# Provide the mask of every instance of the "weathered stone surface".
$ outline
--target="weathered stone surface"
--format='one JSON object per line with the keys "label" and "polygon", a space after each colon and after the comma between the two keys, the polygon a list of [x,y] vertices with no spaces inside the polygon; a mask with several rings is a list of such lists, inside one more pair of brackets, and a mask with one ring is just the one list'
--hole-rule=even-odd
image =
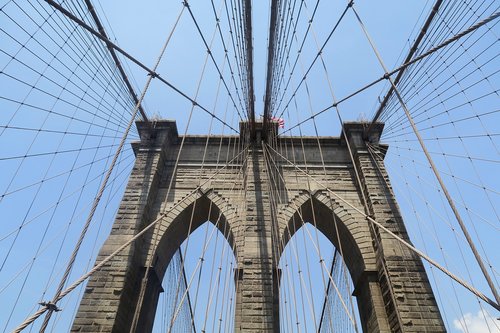
{"label": "weathered stone surface", "polygon": [[[128,332],[135,315],[138,319],[137,332],[150,332],[164,273],[175,251],[191,232],[208,220],[217,225],[232,247],[237,261],[235,272],[236,289],[235,328],[236,332],[279,332],[279,280],[281,274],[277,268],[282,249],[304,221],[312,223],[339,249],[349,255],[344,258],[355,286],[363,332],[445,332],[444,326],[422,263],[419,258],[387,234],[371,224],[365,217],[365,212],[404,239],[408,237],[383,164],[378,164],[368,152],[363,135],[363,125],[355,123],[345,124],[344,130],[347,137],[304,138],[282,137],[272,144],[284,156],[312,176],[313,181],[276,154],[273,164],[266,160],[260,142],[250,145],[247,155],[239,154],[243,139],[233,136],[217,137],[189,136],[184,138],[183,150],[179,153],[182,137],[178,136],[174,121],[159,121],[151,125],[138,123],[141,141],[133,144],[136,160],[113,227],[97,258],[100,261],[158,217],[163,217],[159,223],[131,246],[111,260],[109,264],[90,278],[72,328],[72,332]],[[141,303],[140,297],[141,283],[147,270],[149,274]],[[369,140],[376,145],[382,128],[381,124]],[[232,164],[221,171],[221,164],[234,159]],[[174,168],[179,154],[179,163],[174,175]],[[275,186],[271,196],[269,185]]]}

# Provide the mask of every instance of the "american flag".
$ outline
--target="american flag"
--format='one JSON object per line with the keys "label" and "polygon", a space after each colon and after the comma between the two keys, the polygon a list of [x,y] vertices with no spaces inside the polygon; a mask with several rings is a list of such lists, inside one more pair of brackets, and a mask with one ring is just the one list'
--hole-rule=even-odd
{"label": "american flag", "polygon": [[270,120],[278,123],[279,128],[283,128],[285,127],[284,124],[284,119],[282,118],[274,117],[274,116],[270,118]]}

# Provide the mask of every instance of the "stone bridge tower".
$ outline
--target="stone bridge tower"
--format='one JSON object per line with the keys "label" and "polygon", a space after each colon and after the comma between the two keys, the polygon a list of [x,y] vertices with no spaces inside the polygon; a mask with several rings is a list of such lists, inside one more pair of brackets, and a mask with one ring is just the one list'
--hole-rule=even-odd
{"label": "stone bridge tower", "polygon": [[[368,139],[363,136],[364,126],[360,123],[346,123],[343,127],[346,136],[314,138],[283,137],[275,139],[275,147],[284,147],[283,156],[296,156],[294,163],[306,169],[309,176],[298,174],[292,165],[276,155],[276,166],[266,165],[261,124],[256,123],[255,134],[246,150],[239,149],[249,142],[246,122],[240,125],[242,135],[221,137],[179,136],[174,121],[158,121],[151,124],[137,122],[140,141],[133,144],[136,160],[111,233],[99,253],[97,262],[108,255],[158,217],[163,217],[155,227],[90,278],[72,328],[72,332],[129,332],[133,321],[137,321],[136,332],[151,332],[164,273],[171,258],[189,233],[208,220],[215,222],[233,249],[238,264],[235,274],[237,284],[235,328],[237,332],[279,332],[279,253],[303,222],[316,221],[316,226],[337,248],[341,248],[355,288],[363,332],[445,332],[444,325],[421,260],[396,240],[369,222],[364,212],[404,239],[408,237],[384,167],[375,162],[367,150],[366,139],[377,146],[384,125],[378,124]],[[272,209],[267,185],[272,177],[276,180],[276,169],[282,175],[281,179],[287,190],[280,194],[280,203]],[[235,162],[223,170],[217,162],[219,152]],[[246,190],[235,196],[228,188],[226,177],[232,179],[231,186]],[[141,291],[142,281],[147,271],[147,285]],[[349,154],[348,147],[353,151],[354,163]],[[176,164],[181,143],[183,147]],[[300,154],[294,150],[304,147]],[[338,192],[343,200],[333,195]],[[202,156],[204,160],[201,178]]]}

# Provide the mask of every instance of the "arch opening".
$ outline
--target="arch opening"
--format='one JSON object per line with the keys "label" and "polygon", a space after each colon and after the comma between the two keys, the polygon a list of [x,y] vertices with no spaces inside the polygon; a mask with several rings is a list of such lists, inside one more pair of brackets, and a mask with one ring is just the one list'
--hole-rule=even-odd
{"label": "arch opening", "polygon": [[164,275],[162,283],[163,292],[160,294],[152,332],[214,332],[218,331],[227,332],[234,330],[234,320],[235,298],[236,289],[234,275],[237,263],[234,251],[224,234],[215,225],[213,221],[206,221],[190,234],[179,247],[170,261]]}
{"label": "arch opening", "polygon": [[234,302],[222,302],[223,299],[235,299],[234,271],[236,267],[236,244],[228,216],[235,216],[230,208],[214,202],[209,195],[205,194],[192,202],[175,216],[171,217],[167,215],[163,224],[151,237],[158,237],[158,242],[153,254],[152,268],[159,283],[155,295],[144,301],[153,304],[144,306],[154,315],[151,319],[143,310],[140,318],[147,323],[139,327],[151,327],[153,332],[189,332],[207,330],[224,330],[234,326]]}
{"label": "arch opening", "polygon": [[288,242],[282,253],[279,264],[281,272],[280,287],[280,297],[281,331],[288,332],[302,332],[306,331],[327,332],[362,332],[356,297],[352,296],[354,286],[348,269],[339,251],[323,233],[311,223],[307,221],[298,228]]}
{"label": "arch opening", "polygon": [[[343,256],[347,267],[355,285],[367,267],[373,268],[374,264],[370,257],[372,251],[370,242],[362,249],[360,248],[361,238],[368,236],[368,226],[364,223],[362,224],[343,209],[329,197],[318,192],[314,195],[305,194],[298,203],[293,203],[292,207],[295,208],[295,212],[287,220],[281,232],[283,243],[282,248],[285,248],[289,241],[304,224],[310,223],[320,231]],[[337,212],[342,214],[340,218]]]}

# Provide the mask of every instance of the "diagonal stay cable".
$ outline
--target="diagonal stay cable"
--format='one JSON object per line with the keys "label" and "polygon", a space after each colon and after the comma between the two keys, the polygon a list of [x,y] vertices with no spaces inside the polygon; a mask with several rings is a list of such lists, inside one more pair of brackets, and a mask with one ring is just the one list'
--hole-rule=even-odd
{"label": "diagonal stay cable", "polygon": [[124,50],[96,31],[94,29],[53,0],[44,0],[50,5],[96,37],[114,49],[137,65],[148,73],[151,78],[156,78],[180,95],[189,101],[195,106],[198,106],[202,110],[235,132],[240,132],[225,122],[205,107],[201,105],[195,100],[158,74],[155,69],[151,69]]}
{"label": "diagonal stay cable", "polygon": [[[147,232],[166,216],[169,212],[162,212],[159,217],[146,226],[139,232],[123,244],[112,253],[94,266],[91,270],[86,273],[79,278],[72,284],[59,294],[52,302],[41,308],[28,318],[12,331],[14,333],[19,333],[32,323],[43,314],[48,311],[50,306],[61,300],[75,289],[88,278],[96,272],[117,255]],[[193,195],[203,188],[204,185],[210,182],[218,175],[227,168],[242,155],[247,151],[243,150],[229,161],[215,172],[202,183],[194,189],[186,196],[173,205],[170,210],[174,209],[178,206],[183,203]]]}
{"label": "diagonal stay cable", "polygon": [[[142,106],[139,102],[138,98],[117,56],[114,48],[106,42],[106,45],[111,55],[128,90],[135,104],[139,104],[139,111],[143,117],[144,121],[148,121],[148,118]],[[103,27],[91,2],[91,0],[85,0],[85,3],[97,27],[100,34],[106,38],[109,39]]]}
{"label": "diagonal stay cable", "polygon": [[[47,326],[51,316],[54,310],[57,309],[56,304],[58,296],[60,295],[66,283],[73,266],[82,243],[85,237],[101,199],[109,179],[114,169],[114,167],[121,153],[122,149],[125,144],[126,140],[139,111],[141,103],[143,100],[154,77],[152,74],[147,80],[138,101],[133,110],[132,115],[122,137],[112,161],[97,193],[94,199],[93,204],[71,256],[68,262],[66,270],[58,286],[55,296],[48,306],[48,312],[39,331],[44,332]],[[167,37],[163,45],[159,55],[153,68],[154,72],[157,69],[180,19],[184,10],[184,6],[180,12],[174,25],[171,31]]]}
{"label": "diagonal stay cable", "polygon": [[311,120],[321,114],[348,100],[384,80],[388,79],[393,75],[411,65],[420,61],[439,50],[451,44],[465,36],[473,32],[488,23],[499,18],[500,16],[500,12],[495,12],[494,14],[452,37],[437,46],[432,48],[410,61],[396,68],[377,79],[369,83],[350,94],[340,99],[335,103],[327,106],[309,117],[303,120],[284,131],[282,134],[286,133],[299,126],[299,125]]}
{"label": "diagonal stay cable", "polygon": [[[399,91],[391,77],[389,75],[388,79],[394,90],[396,96],[400,103],[402,108],[425,155],[446,198],[465,237],[486,280],[499,307],[500,301],[500,297],[487,269],[484,264],[483,260],[477,250],[475,245],[447,188],[442,179],[432,158],[427,150],[426,146],[414,122],[410,112]],[[358,20],[359,24],[374,52],[381,66],[386,74],[388,71],[380,55],[363,22],[354,7],[352,7],[353,12]]]}
{"label": "diagonal stay cable", "polygon": [[[423,26],[417,38],[414,42],[408,54],[403,63],[407,63],[413,57],[425,35],[430,26],[442,3],[442,0],[437,0],[434,5],[429,16]],[[393,93],[394,89],[390,87],[384,98],[381,103],[370,125],[367,131],[369,133],[383,111]],[[394,80],[396,86],[401,79],[405,71],[401,69]]]}

